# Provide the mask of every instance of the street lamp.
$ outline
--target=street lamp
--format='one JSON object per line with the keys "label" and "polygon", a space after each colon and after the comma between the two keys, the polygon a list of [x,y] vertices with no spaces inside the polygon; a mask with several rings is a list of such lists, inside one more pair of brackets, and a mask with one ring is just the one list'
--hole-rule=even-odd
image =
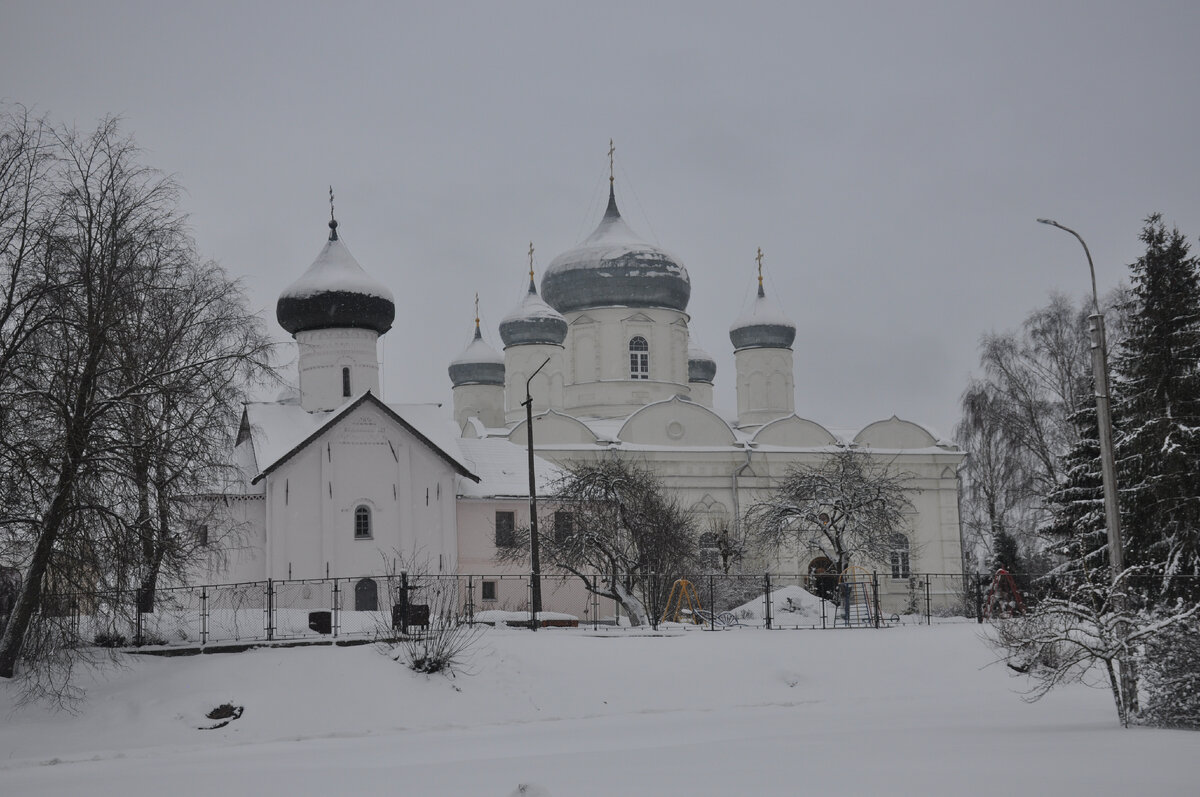
{"label": "street lamp", "polygon": [[531,582],[532,630],[536,631],[539,624],[539,618],[542,610],[538,526],[535,467],[533,442],[532,401],[530,386],[532,379],[551,361],[548,357],[530,376],[526,384],[526,399],[523,403],[526,409],[529,493],[531,563]]}
{"label": "street lamp", "polygon": [[1037,222],[1055,227],[1073,235],[1083,246],[1089,265],[1093,293],[1094,313],[1089,316],[1092,358],[1099,438],[1101,453],[1105,511],[1113,584],[1116,585],[1123,570],[1123,557],[1115,464],[1112,436],[1112,423],[1110,407],[1109,380],[1104,319],[1099,306],[1093,261],[1086,243],[1079,234],[1051,219],[1039,218]]}

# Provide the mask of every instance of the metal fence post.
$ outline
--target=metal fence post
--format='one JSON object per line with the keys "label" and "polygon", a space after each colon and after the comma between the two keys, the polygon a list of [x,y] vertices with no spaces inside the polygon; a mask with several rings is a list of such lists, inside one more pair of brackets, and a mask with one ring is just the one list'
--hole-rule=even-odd
{"label": "metal fence post", "polygon": [[881,610],[879,596],[879,580],[877,571],[873,571],[872,576],[872,583],[874,602],[874,627],[877,628],[881,627]]}
{"label": "metal fence post", "polygon": [[977,623],[982,624],[984,619],[983,614],[982,576],[983,575],[977,572],[975,580],[975,603]]}
{"label": "metal fence post", "polygon": [[265,629],[267,641],[273,640],[274,636],[274,612],[273,607],[274,589],[273,580],[269,578],[266,583],[265,592],[265,610],[266,618]]}
{"label": "metal fence post", "polygon": [[469,626],[473,627],[474,623],[474,615],[475,611],[474,602],[474,593],[473,576],[468,576],[467,595],[466,610]]}
{"label": "metal fence post", "polygon": [[340,627],[341,599],[341,592],[338,578],[334,578],[331,593],[331,637],[337,638]]}
{"label": "metal fence post", "polygon": [[[594,590],[591,593],[592,606],[593,628],[594,631],[598,631],[599,596]],[[593,580],[593,584],[598,585],[599,581],[599,575],[597,574]]]}
{"label": "metal fence post", "polygon": [[142,595],[142,589],[139,588],[134,591],[135,627],[134,646],[139,647],[143,645],[142,607],[143,606]]}
{"label": "metal fence post", "polygon": [[538,617],[535,609],[533,597],[534,595],[534,579],[532,575],[528,579],[527,594],[530,616],[530,627],[532,631],[536,632],[538,624]]}
{"label": "metal fence post", "polygon": [[772,613],[771,584],[770,575],[768,571],[764,575],[765,605],[765,629],[770,630],[772,627]]}
{"label": "metal fence post", "polygon": [[200,640],[201,646],[206,645],[208,634],[208,605],[207,586],[201,588],[200,603]]}
{"label": "metal fence post", "polygon": [[926,574],[924,581],[925,581],[925,593],[926,615],[927,625],[931,625],[931,588],[930,586],[931,576]]}
{"label": "metal fence post", "polygon": [[714,588],[715,576],[710,573],[709,576],[709,620],[710,630],[715,630],[715,622],[716,616],[714,594]]}
{"label": "metal fence post", "polygon": [[658,628],[659,614],[657,610],[657,599],[658,589],[657,574],[649,573],[650,588],[648,598],[651,627],[655,630]]}

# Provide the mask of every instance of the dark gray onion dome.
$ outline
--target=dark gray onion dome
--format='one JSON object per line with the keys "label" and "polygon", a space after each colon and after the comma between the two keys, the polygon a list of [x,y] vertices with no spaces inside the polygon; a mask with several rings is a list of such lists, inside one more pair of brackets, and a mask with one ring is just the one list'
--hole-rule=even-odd
{"label": "dark gray onion dome", "polygon": [[282,293],[277,303],[277,320],[284,329],[294,335],[302,331],[337,328],[364,328],[383,334],[389,330],[395,317],[395,307],[391,292],[365,272],[338,237],[336,220],[330,220],[330,237],[316,259],[303,275]]}
{"label": "dark gray onion dome", "polygon": [[796,331],[795,324],[766,296],[760,280],[757,296],[748,310],[730,328],[730,338],[736,350],[751,348],[790,348],[795,339]]}
{"label": "dark gray onion dome", "polygon": [[542,280],[542,294],[546,302],[560,313],[603,307],[654,307],[685,311],[690,297],[690,281],[685,267],[666,251],[640,240],[624,222],[618,211],[612,186],[606,213],[596,230],[578,247],[560,255],[551,262]]}
{"label": "dark gray onion dome", "polygon": [[531,276],[528,292],[519,305],[500,322],[499,329],[500,335],[505,347],[532,344],[542,344],[563,345],[569,326],[563,316],[551,307],[538,296],[535,284]]}
{"label": "dark gray onion dome", "polygon": [[688,381],[712,384],[714,380],[717,366],[714,358],[704,350],[694,343],[689,342],[688,355]]}
{"label": "dark gray onion dome", "polygon": [[477,321],[473,339],[459,356],[450,363],[448,373],[454,387],[476,384],[505,386],[504,357],[484,341]]}

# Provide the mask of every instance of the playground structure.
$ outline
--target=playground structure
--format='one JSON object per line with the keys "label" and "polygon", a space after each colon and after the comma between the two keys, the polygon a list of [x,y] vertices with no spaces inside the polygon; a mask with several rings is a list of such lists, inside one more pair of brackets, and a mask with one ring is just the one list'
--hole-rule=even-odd
{"label": "playground structure", "polygon": [[985,618],[1009,617],[1025,613],[1026,609],[1021,593],[1012,575],[1005,568],[1000,568],[996,572],[984,603],[983,614]]}
{"label": "playground structure", "polygon": [[872,574],[862,567],[850,566],[840,575],[838,585],[840,601],[834,620],[835,628],[839,625],[846,627],[869,627],[877,625],[877,608],[872,599],[874,594],[873,587]]}
{"label": "playground structure", "polygon": [[703,612],[697,590],[691,582],[685,579],[678,579],[673,584],[666,603],[660,622],[690,623],[695,625],[704,624],[706,616]]}

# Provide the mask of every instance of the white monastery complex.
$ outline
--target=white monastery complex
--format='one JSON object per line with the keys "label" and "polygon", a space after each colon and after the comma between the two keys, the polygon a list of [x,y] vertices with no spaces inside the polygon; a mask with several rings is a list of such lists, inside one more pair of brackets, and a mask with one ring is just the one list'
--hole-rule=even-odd
{"label": "white monastery complex", "polygon": [[[712,407],[716,361],[691,340],[687,309],[691,288],[688,271],[675,256],[639,238],[621,217],[611,183],[607,209],[592,235],[548,264],[538,290],[531,267],[527,295],[499,324],[503,354],[487,345],[476,322],[473,339],[449,367],[453,406],[389,404],[380,399],[378,342],[394,321],[395,303],[391,291],[365,271],[350,254],[331,215],[329,238],[311,266],[279,296],[276,318],[298,344],[299,396],[246,406],[234,450],[242,479],[223,499],[243,531],[236,546],[213,558],[207,578],[219,582],[363,576],[355,608],[374,608],[370,577],[387,573],[397,555],[434,573],[495,574],[526,572],[494,562],[498,542],[528,522],[525,401],[527,379],[532,400],[539,493],[564,464],[613,456],[633,459],[656,472],[681,501],[699,515],[698,530],[737,529],[742,514],[795,463],[816,463],[844,445],[866,451],[912,477],[910,543],[877,568],[889,577],[884,589],[899,596],[908,589],[908,572],[961,573],[957,469],[966,453],[914,423],[891,416],[853,432],[833,431],[797,413],[793,357],[796,326],[763,288],[760,268],[758,295],[729,328],[736,364],[736,414],[724,414]],[[764,566],[791,574],[821,571],[828,563],[797,551]],[[524,608],[524,591],[497,608]],[[483,602],[507,600],[484,583]]]}

